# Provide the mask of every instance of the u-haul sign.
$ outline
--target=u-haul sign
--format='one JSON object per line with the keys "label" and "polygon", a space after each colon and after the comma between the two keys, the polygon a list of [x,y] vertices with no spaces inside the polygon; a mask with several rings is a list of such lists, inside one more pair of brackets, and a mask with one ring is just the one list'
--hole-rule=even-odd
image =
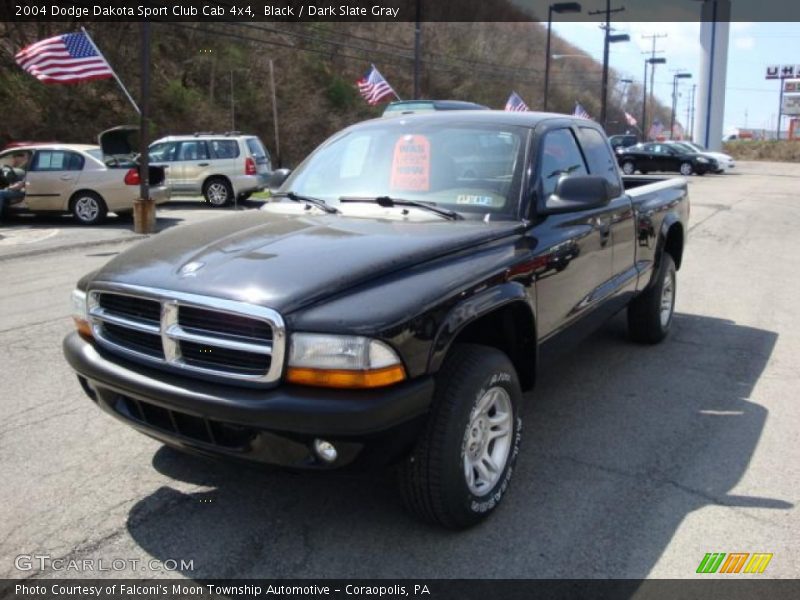
{"label": "u-haul sign", "polygon": [[766,79],[792,79],[796,77],[800,77],[800,65],[795,65],[789,64],[787,65],[771,65],[766,67]]}

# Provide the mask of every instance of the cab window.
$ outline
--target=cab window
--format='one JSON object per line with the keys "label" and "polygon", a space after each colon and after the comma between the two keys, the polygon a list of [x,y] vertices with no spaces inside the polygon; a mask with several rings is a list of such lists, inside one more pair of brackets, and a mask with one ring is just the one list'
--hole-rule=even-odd
{"label": "cab window", "polygon": [[614,196],[618,195],[621,191],[620,186],[617,162],[609,149],[604,136],[598,131],[592,128],[586,127],[578,127],[580,141],[589,167],[589,172],[593,175],[603,176],[611,186]]}
{"label": "cab window", "polygon": [[540,162],[539,175],[542,187],[542,197],[546,198],[554,193],[558,182],[561,178],[577,175],[586,175],[587,171],[584,160],[571,129],[565,128],[548,132],[544,138]]}

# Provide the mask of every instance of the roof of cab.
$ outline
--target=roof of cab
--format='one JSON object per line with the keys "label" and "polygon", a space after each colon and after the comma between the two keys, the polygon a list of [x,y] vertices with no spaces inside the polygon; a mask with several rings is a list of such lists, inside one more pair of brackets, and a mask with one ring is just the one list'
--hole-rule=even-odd
{"label": "roof of cab", "polygon": [[423,123],[450,122],[479,123],[489,124],[522,126],[531,128],[544,121],[551,120],[567,120],[573,122],[580,122],[599,127],[596,122],[561,113],[529,112],[521,112],[497,110],[452,110],[450,111],[434,111],[415,114],[401,115],[393,119],[386,119],[378,118],[360,122],[350,127],[356,127],[369,124],[390,126],[394,123],[417,122]]}

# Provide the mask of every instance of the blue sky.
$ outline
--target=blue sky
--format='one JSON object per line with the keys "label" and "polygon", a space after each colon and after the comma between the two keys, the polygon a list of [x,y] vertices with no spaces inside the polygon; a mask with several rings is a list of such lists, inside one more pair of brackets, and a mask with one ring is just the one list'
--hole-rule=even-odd
{"label": "blue sky", "polygon": [[[800,22],[769,23],[732,22],[730,28],[724,123],[724,131],[728,132],[736,127],[742,127],[774,129],[778,110],[779,88],[777,81],[765,79],[766,66],[773,64],[800,64]],[[643,75],[643,52],[650,52],[652,41],[641,36],[666,33],[668,37],[657,39],[657,48],[666,51],[657,55],[667,59],[667,65],[658,65],[655,77],[655,93],[664,104],[671,106],[672,79],[674,70],[691,72],[694,78],[681,81],[677,115],[682,124],[686,122],[686,109],[692,85],[699,75],[700,47],[699,40],[700,22],[612,22],[617,33],[629,33],[632,42],[612,44],[611,67],[640,83]],[[603,34],[597,22],[553,23],[553,30],[570,42],[602,61]],[[787,127],[788,120],[784,117],[783,128]]]}

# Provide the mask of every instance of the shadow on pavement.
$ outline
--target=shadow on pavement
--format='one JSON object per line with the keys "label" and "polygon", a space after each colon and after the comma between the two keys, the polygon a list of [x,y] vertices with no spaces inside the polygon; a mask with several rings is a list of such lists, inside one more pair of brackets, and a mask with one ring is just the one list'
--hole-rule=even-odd
{"label": "shadow on pavement", "polygon": [[[189,577],[495,577],[520,578],[647,577],[687,514],[710,505],[785,510],[793,506],[762,489],[758,498],[730,493],[747,469],[767,418],[767,409],[748,400],[773,351],[778,334],[708,317],[677,313],[671,338],[659,346],[637,346],[626,341],[624,316],[618,316],[545,373],[527,402],[522,450],[512,486],[501,508],[486,523],[463,533],[446,532],[418,522],[403,512],[390,474],[298,474],[203,459],[162,448],[152,457],[155,469],[179,481],[208,488],[191,494],[166,485],[138,502],[129,513],[127,528],[133,539],[156,559],[194,559],[194,570],[182,573]],[[689,577],[701,557],[689,557]]]}

